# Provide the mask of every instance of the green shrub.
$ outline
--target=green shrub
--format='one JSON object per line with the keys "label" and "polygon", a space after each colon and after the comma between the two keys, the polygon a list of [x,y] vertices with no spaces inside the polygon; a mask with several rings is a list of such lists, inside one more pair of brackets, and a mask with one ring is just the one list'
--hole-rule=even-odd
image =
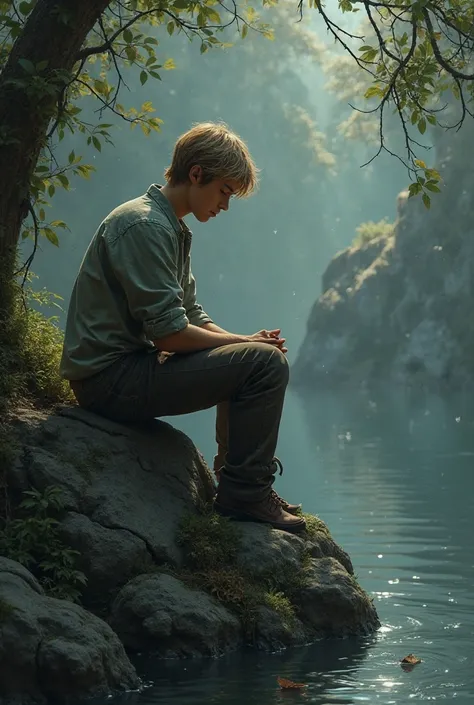
{"label": "green shrub", "polygon": [[387,222],[386,218],[385,218],[378,222],[369,221],[361,224],[356,228],[357,235],[352,242],[352,247],[361,247],[380,237],[388,237],[394,233],[394,224]]}
{"label": "green shrub", "polygon": [[0,412],[5,413],[9,406],[27,401],[36,405],[47,406],[73,401],[73,396],[68,383],[59,376],[59,364],[62,352],[63,335],[58,325],[58,317],[42,313],[40,309],[46,307],[58,307],[57,296],[46,291],[34,291],[30,283],[34,275],[30,275],[23,289],[17,281],[1,283],[0,290],[2,295],[0,313]]}
{"label": "green shrub", "polygon": [[299,571],[281,569],[275,573],[262,574],[257,577],[249,574],[238,565],[237,558],[240,547],[240,533],[237,524],[215,513],[209,506],[201,515],[187,515],[182,522],[177,537],[178,544],[184,549],[186,567],[175,575],[189,585],[208,592],[239,617],[247,638],[252,641],[259,607],[268,606],[278,614],[286,627],[291,629],[295,619],[295,609],[292,600],[296,592],[306,584],[306,573],[308,565],[308,557],[304,551],[301,557],[301,567]]}
{"label": "green shrub", "polygon": [[79,553],[64,544],[59,534],[59,517],[64,508],[60,488],[49,486],[42,493],[34,489],[24,492],[24,498],[15,511],[13,518],[6,518],[0,531],[0,554],[20,563],[33,573],[48,594],[54,597],[76,601],[80,598],[80,586],[86,583],[86,576],[75,568],[76,560]]}

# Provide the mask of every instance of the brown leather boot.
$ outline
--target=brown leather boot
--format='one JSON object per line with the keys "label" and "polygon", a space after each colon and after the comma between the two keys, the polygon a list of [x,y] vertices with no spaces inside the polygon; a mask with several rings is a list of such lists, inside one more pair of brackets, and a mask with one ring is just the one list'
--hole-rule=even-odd
{"label": "brown leather boot", "polygon": [[217,513],[241,521],[252,521],[270,524],[273,528],[295,533],[305,530],[306,523],[303,517],[293,515],[283,509],[276,493],[271,492],[262,500],[258,502],[249,502],[237,501],[231,498],[226,497],[218,490],[214,503],[214,508]]}
{"label": "brown leather boot", "polygon": [[[277,494],[277,493],[273,488],[271,491],[274,497],[280,504],[283,510],[293,515],[297,515],[303,504],[292,504]],[[216,479],[217,486],[219,485],[220,477],[220,470],[216,469],[214,472]]]}

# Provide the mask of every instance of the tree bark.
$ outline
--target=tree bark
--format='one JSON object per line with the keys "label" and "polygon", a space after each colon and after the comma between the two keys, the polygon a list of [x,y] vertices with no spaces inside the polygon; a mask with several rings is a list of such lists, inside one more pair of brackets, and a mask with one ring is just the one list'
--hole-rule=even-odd
{"label": "tree bark", "polygon": [[[57,104],[61,94],[61,86],[54,82],[55,89],[53,93],[33,94],[25,87],[14,82],[28,77],[18,60],[26,59],[36,65],[40,62],[49,62],[41,75],[51,78],[57,70],[71,70],[75,65],[77,55],[88,34],[111,0],[38,0],[11,52],[7,62],[0,76],[0,267],[5,280],[12,276],[14,259],[18,243],[21,224],[27,213],[26,206],[30,180],[46,137],[48,127],[55,114]],[[0,293],[0,307],[2,302]]]}

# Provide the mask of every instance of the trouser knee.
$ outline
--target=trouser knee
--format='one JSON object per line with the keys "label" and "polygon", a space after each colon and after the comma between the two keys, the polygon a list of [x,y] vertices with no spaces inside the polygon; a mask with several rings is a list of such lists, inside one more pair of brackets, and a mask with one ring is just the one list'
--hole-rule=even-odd
{"label": "trouser knee", "polygon": [[256,343],[258,359],[264,363],[267,374],[277,381],[283,386],[287,385],[289,378],[289,366],[287,358],[279,349],[272,345],[264,343]]}

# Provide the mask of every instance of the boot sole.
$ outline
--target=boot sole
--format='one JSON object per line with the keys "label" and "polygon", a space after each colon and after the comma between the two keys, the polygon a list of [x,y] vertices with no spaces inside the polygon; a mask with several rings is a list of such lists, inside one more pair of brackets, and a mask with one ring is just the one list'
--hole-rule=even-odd
{"label": "boot sole", "polygon": [[260,523],[268,524],[274,528],[292,533],[298,533],[302,531],[306,528],[306,521],[296,524],[287,524],[281,525],[275,524],[270,521],[259,518],[249,514],[225,507],[214,501],[214,508],[216,512],[222,516],[234,519],[240,521]]}

